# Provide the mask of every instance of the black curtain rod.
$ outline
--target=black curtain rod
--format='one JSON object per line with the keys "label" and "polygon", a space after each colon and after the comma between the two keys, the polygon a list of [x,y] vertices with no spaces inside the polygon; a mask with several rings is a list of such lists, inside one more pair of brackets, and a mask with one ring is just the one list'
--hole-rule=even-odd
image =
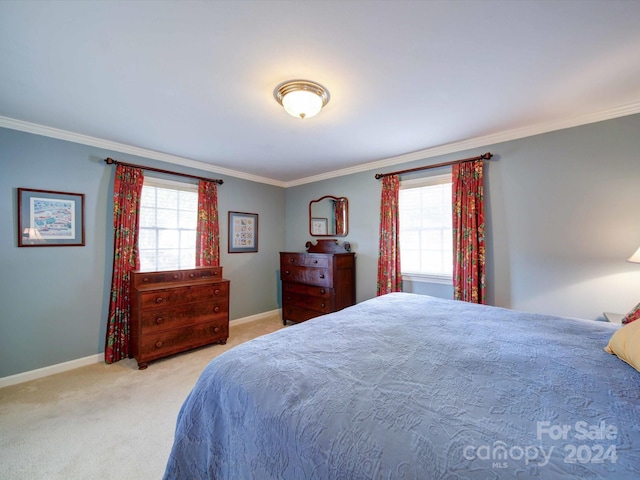
{"label": "black curtain rod", "polygon": [[493,155],[489,152],[486,153],[479,156],[446,162],[425,166],[393,172],[381,174],[375,174],[375,179],[380,179],[386,176],[397,175],[425,170],[445,166],[452,165],[465,162],[471,161],[484,160],[490,160]]}
{"label": "black curtain rod", "polygon": [[120,165],[138,168],[151,171],[167,174],[179,176],[201,180],[214,182],[217,184],[221,185],[224,183],[222,179],[214,179],[187,174],[161,169],[150,167],[137,165],[123,162],[115,160],[111,158],[108,158],[104,160],[108,165]]}

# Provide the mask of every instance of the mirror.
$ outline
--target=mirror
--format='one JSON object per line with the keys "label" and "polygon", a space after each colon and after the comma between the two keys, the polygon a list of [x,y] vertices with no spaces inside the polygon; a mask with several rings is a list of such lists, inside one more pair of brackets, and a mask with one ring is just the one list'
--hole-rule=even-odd
{"label": "mirror", "polygon": [[316,200],[312,200],[309,204],[309,233],[313,236],[346,236],[348,232],[348,201],[346,197],[337,197],[328,195]]}

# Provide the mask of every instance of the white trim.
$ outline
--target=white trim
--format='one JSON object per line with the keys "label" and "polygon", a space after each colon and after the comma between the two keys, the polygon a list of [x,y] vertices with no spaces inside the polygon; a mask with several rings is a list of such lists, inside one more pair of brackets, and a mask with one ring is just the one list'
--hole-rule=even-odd
{"label": "white trim", "polygon": [[505,131],[421,150],[318,175],[285,182],[220,167],[207,163],[172,155],[54,128],[0,116],[0,127],[21,131],[134,155],[226,175],[247,180],[286,188],[391,166],[463,151],[555,131],[640,113],[640,101],[607,110],[574,117],[570,117]]}
{"label": "white trim", "polygon": [[274,310],[257,314],[233,320],[230,321],[230,326],[240,325],[269,318],[269,317],[276,316],[281,317],[281,309],[276,309]]}
{"label": "white trim", "polygon": [[184,181],[178,181],[155,177],[147,176],[145,174],[143,181],[145,186],[157,187],[162,188],[167,188],[177,190],[192,192],[198,192],[198,183],[191,183]]}
{"label": "white trim", "polygon": [[450,171],[449,173],[427,176],[423,177],[404,180],[400,180],[400,189],[408,189],[439,185],[448,184],[452,183],[452,174]]}
{"label": "white trim", "polygon": [[[98,354],[53,365],[5,377],[0,378],[0,388],[18,384],[33,380],[68,371],[81,367],[104,362],[104,352]],[[265,319],[276,316],[281,318],[281,309],[274,310],[249,316],[230,321],[230,327],[240,325]]]}
{"label": "white trim", "polygon": [[284,182],[264,177],[257,176],[182,157],[111,141],[85,135],[14,119],[7,117],[0,116],[0,127],[2,127],[34,134],[68,141],[76,143],[138,156],[210,172],[226,175],[251,181],[284,187]]}
{"label": "white trim", "polygon": [[443,145],[364,164],[315,176],[304,178],[284,183],[285,188],[306,184],[341,176],[364,172],[418,160],[423,160],[434,157],[492,145],[517,139],[588,124],[640,113],[640,102],[591,114],[557,120],[505,131],[489,135]]}
{"label": "white trim", "polygon": [[405,281],[425,283],[432,283],[449,285],[453,285],[453,278],[450,276],[442,275],[431,275],[415,273],[402,273],[402,280]]}
{"label": "white trim", "polygon": [[33,370],[5,377],[0,378],[0,388],[17,384],[41,378],[75,369],[81,367],[98,363],[104,362],[104,353],[93,355]]}

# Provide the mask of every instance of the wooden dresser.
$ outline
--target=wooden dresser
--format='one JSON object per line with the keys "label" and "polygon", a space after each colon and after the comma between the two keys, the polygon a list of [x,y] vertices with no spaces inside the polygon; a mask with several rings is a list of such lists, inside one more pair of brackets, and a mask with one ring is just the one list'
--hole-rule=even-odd
{"label": "wooden dresser", "polygon": [[355,253],[350,252],[350,246],[348,241],[339,246],[337,240],[318,240],[316,245],[306,242],[307,252],[280,252],[280,275],[282,282],[282,318],[285,325],[287,321],[300,322],[328,313],[334,312],[355,304]]}
{"label": "wooden dresser", "polygon": [[229,335],[229,281],[222,278],[222,267],[199,267],[194,269],[154,272],[133,271],[131,279],[131,311],[130,356],[137,360],[139,369],[147,368],[148,362],[173,354],[215,342],[226,343]]}

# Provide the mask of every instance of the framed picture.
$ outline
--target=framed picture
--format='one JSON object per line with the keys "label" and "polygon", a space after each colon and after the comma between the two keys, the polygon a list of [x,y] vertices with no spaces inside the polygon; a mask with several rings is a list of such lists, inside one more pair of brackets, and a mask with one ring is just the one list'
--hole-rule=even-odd
{"label": "framed picture", "polygon": [[312,217],[311,220],[311,231],[312,235],[328,235],[328,219],[324,218]]}
{"label": "framed picture", "polygon": [[85,246],[84,225],[84,194],[64,192],[18,188],[18,247],[68,246]]}
{"label": "framed picture", "polygon": [[229,211],[229,226],[228,253],[235,253],[258,252],[258,214],[239,212],[233,212]]}

